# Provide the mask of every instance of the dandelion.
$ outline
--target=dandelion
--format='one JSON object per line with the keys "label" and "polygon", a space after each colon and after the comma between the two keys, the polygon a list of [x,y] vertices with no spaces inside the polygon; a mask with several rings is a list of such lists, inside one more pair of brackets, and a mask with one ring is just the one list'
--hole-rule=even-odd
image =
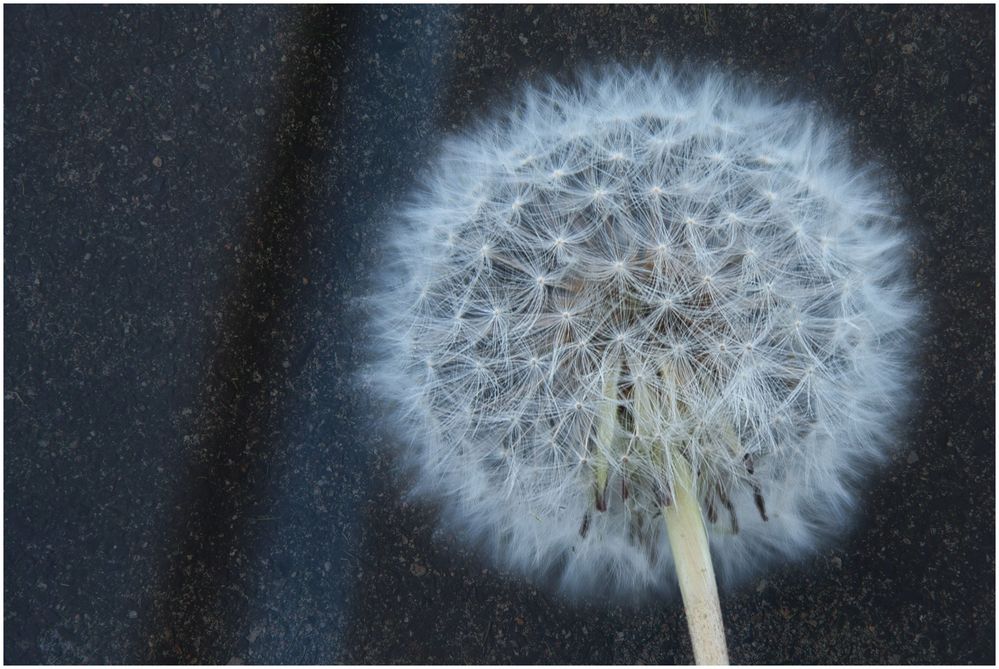
{"label": "dandelion", "polygon": [[557,583],[566,593],[629,597],[671,592],[679,582],[698,662],[723,662],[727,658],[713,570],[728,582],[757,571],[772,557],[799,557],[844,524],[859,475],[884,455],[892,441],[890,431],[906,386],[905,360],[917,307],[907,283],[903,235],[870,170],[859,170],[843,151],[841,134],[797,104],[780,103],[713,73],[681,77],[663,66],[647,70],[612,69],[582,77],[576,85],[527,88],[516,105],[448,145],[392,234],[392,266],[374,300],[379,340],[378,388],[393,404],[419,490],[441,501],[449,523],[504,566]]}

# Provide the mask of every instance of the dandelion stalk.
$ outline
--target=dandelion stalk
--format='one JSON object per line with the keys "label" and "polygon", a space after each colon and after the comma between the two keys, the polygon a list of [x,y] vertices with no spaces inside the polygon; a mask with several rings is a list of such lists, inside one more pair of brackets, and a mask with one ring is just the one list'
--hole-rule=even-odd
{"label": "dandelion stalk", "polygon": [[663,511],[686,615],[696,663],[703,665],[728,665],[728,659],[723,621],[706,531],[699,504],[695,495],[689,466],[681,455],[674,453],[673,464],[675,472],[671,504],[664,506]]}
{"label": "dandelion stalk", "polygon": [[[668,537],[683,601],[696,663],[702,665],[728,665],[726,642],[720,604],[706,529],[688,460],[678,449],[669,449],[670,489],[662,507],[662,514],[666,524]],[[651,441],[653,458],[663,467],[666,449],[661,438],[648,433],[648,426],[655,425],[655,400],[644,384],[636,384],[634,395],[637,420],[636,433]],[[667,378],[674,377],[664,368],[661,373]]]}

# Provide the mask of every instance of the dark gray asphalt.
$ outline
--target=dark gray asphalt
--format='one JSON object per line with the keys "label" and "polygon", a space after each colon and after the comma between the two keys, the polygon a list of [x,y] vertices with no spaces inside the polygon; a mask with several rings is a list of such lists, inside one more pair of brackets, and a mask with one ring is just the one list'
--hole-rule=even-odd
{"label": "dark gray asphalt", "polygon": [[364,8],[5,6],[4,341],[4,661],[11,663],[201,662],[685,663],[691,660],[682,611],[675,602],[635,610],[572,606],[484,565],[448,532],[436,532],[433,511],[401,504],[383,438],[370,424],[381,409],[358,397],[353,381],[367,336],[353,308],[368,276],[378,271],[378,235],[440,139],[508,97],[522,79],[568,72],[587,62],[711,62],[817,103],[851,127],[858,154],[881,161],[909,200],[905,210],[918,239],[911,249],[920,292],[929,303],[918,397],[895,463],[871,481],[854,533],[802,564],[780,568],[723,598],[732,658],[737,663],[984,663],[995,659],[994,206],[994,7],[368,7]]}

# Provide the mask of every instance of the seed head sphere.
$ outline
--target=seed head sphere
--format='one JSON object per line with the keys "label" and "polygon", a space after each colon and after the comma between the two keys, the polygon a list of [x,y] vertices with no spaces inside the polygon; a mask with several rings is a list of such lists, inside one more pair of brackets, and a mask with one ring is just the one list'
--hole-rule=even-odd
{"label": "seed head sphere", "polygon": [[484,548],[496,564],[557,583],[566,594],[632,597],[675,589],[673,564],[662,516],[680,466],[689,470],[708,532],[714,563],[723,582],[755,572],[771,557],[797,557],[844,523],[859,476],[892,445],[890,431],[906,393],[908,334],[916,314],[903,256],[906,241],[872,171],[858,168],[844,153],[842,134],[799,104],[781,103],[714,73],[679,75],[664,66],[648,69],[611,69],[584,75],[572,86],[528,87],[514,106],[447,145],[391,234],[392,268],[374,300],[380,351],[376,385],[395,405],[405,454],[415,470],[415,488],[439,501],[449,527]]}

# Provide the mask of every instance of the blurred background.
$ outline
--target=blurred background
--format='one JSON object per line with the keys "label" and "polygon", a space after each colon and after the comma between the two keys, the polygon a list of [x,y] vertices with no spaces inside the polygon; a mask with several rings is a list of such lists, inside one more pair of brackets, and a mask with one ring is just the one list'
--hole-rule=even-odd
{"label": "blurred background", "polygon": [[911,254],[919,291],[929,304],[917,398],[893,462],[870,479],[853,532],[800,564],[782,565],[722,597],[733,663],[995,663],[995,268],[994,7],[701,6],[470,7],[4,6],[4,662],[9,663],[687,663],[693,659],[679,602],[629,609],[597,605],[575,606],[492,567],[436,522],[434,510],[405,504],[377,423],[382,407],[370,405],[356,384],[368,336],[356,308],[369,276],[378,272],[380,235],[441,139],[508,100],[523,81],[605,62],[713,63],[789,95],[804,97],[848,126],[857,156],[885,165],[915,234]]}

